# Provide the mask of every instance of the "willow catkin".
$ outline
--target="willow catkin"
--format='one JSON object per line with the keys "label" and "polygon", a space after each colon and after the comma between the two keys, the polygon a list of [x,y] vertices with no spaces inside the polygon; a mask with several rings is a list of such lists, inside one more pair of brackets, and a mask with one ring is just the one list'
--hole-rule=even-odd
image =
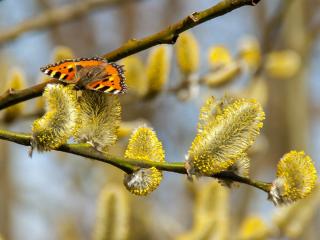
{"label": "willow catkin", "polygon": [[146,94],[148,90],[149,85],[147,81],[145,71],[145,67],[143,63],[140,58],[136,55],[131,55],[121,60],[121,64],[125,65],[125,71],[124,73],[126,78],[126,82],[130,91],[137,95],[139,97],[144,97]]}
{"label": "willow catkin", "polygon": [[235,163],[236,159],[240,157],[253,143],[259,133],[264,117],[264,113],[260,105],[256,101],[247,99],[239,99],[230,104],[223,109],[222,113],[217,115],[213,120],[209,121],[202,131],[198,132],[189,150],[187,161],[189,167],[189,171],[204,175],[211,175],[226,170]]}
{"label": "willow catkin", "polygon": [[[140,160],[159,162],[165,162],[165,153],[163,149],[162,144],[158,139],[155,132],[151,128],[145,127],[140,127],[133,133],[129,141],[127,149],[125,153],[125,157],[131,159],[129,158]],[[136,171],[131,174],[127,174],[124,179],[124,184],[129,191],[134,194],[139,195],[146,195],[150,193],[156,189],[159,185],[162,179],[162,172],[153,167],[149,168],[142,168]]]}
{"label": "willow catkin", "polygon": [[199,48],[197,40],[191,32],[185,32],[181,34],[180,35],[176,44],[176,55],[178,66],[181,72],[186,75],[189,75],[195,72],[199,69]]}
{"label": "willow catkin", "polygon": [[74,137],[77,142],[85,142],[90,144],[98,150],[101,151],[107,151],[109,147],[115,143],[117,139],[117,132],[120,124],[121,118],[121,108],[120,101],[118,96],[111,96],[107,94],[95,92],[94,91],[84,90],[79,100],[79,108],[80,110],[78,120],[78,126]]}
{"label": "willow catkin", "polygon": [[265,67],[267,74],[273,78],[280,79],[287,79],[291,78],[295,76],[299,70],[301,66],[301,57],[296,51],[292,50],[283,50],[281,51],[275,51],[268,54],[266,58],[266,62]]}
{"label": "willow catkin", "polygon": [[316,169],[313,162],[311,158],[303,152],[291,151],[283,156],[280,160],[277,167],[277,178],[274,180],[269,194],[271,199],[276,205],[281,204],[293,202],[304,198],[309,195],[315,186],[317,179],[317,174]]}
{"label": "willow catkin", "polygon": [[153,48],[150,53],[148,59],[146,68],[146,72],[148,88],[148,96],[153,96],[161,92],[166,84],[168,80],[170,69],[170,50],[169,46],[164,45],[160,45]]}
{"label": "willow catkin", "polygon": [[210,65],[212,69],[217,69],[225,66],[233,62],[232,56],[227,48],[221,45],[216,45],[218,46],[214,46],[209,49],[208,58],[209,65]]}
{"label": "willow catkin", "polygon": [[47,110],[44,116],[39,119],[35,120],[32,127],[32,147],[37,149],[39,151],[47,151],[58,148],[58,147],[67,142],[67,141],[74,133],[76,129],[77,125],[77,120],[79,111],[76,94],[74,90],[70,86],[65,87],[59,84],[48,84],[45,89],[43,95],[46,101],[47,105]]}

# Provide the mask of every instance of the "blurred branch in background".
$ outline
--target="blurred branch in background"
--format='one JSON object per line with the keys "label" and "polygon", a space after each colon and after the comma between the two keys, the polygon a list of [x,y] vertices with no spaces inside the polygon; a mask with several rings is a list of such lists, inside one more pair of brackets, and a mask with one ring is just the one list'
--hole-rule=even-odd
{"label": "blurred branch in background", "polygon": [[[169,163],[165,162],[156,162],[130,159],[126,159],[119,157],[104,154],[98,151],[93,148],[88,144],[64,144],[56,150],[59,151],[70,153],[81,156],[91,159],[95,159],[99,161],[107,163],[119,168],[124,171],[128,173],[132,172],[139,168],[147,168],[154,167],[160,170],[178,173],[183,174],[187,174],[184,162],[173,162]],[[233,173],[225,171],[215,174],[211,177],[217,178],[223,180],[229,180],[246,184],[257,188],[262,190],[266,192],[270,191],[271,184],[264,182],[252,180],[248,178],[239,176]],[[1,139],[17,143],[26,146],[30,146],[31,142],[31,135],[22,133],[17,133],[5,130],[0,130],[0,139]]]}
{"label": "blurred branch in background", "polygon": [[0,33],[0,44],[3,43],[8,42],[18,37],[25,32],[39,30],[50,27],[65,23],[69,21],[74,20],[92,11],[100,9],[106,7],[127,2],[127,0],[84,0],[76,3],[72,3],[63,7],[45,11],[38,16],[34,17],[19,24],[7,30]]}

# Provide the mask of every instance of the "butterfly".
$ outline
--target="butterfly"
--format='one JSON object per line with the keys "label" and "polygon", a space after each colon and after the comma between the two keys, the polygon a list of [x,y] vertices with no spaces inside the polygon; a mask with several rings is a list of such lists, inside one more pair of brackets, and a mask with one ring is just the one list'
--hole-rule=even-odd
{"label": "butterfly", "polygon": [[115,63],[108,63],[104,58],[98,57],[94,57],[90,58],[86,58],[68,59],[52,64],[47,65],[39,69],[44,73],[63,82],[71,84],[75,84],[75,89],[85,89],[108,93],[114,94],[125,93],[127,89],[125,81],[123,66],[119,65]]}

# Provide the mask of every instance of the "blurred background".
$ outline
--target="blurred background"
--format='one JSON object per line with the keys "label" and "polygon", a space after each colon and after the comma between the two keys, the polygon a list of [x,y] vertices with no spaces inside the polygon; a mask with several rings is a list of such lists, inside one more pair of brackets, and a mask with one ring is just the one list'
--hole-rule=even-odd
{"label": "blurred background", "polygon": [[[123,60],[127,73],[129,93],[121,98],[123,122],[117,143],[110,152],[122,156],[132,130],[144,123],[154,128],[165,149],[167,161],[183,161],[195,135],[200,106],[210,96],[221,97],[225,95],[256,98],[264,107],[267,117],[261,135],[250,151],[251,162],[250,177],[271,183],[275,176],[277,162],[289,150],[303,150],[312,157],[319,171],[320,131],[320,87],[319,74],[320,48],[318,35],[320,27],[319,0],[261,0],[258,6],[241,8],[194,28],[180,38],[175,46],[152,48]],[[212,179],[204,179],[191,183],[182,175],[165,172],[163,181],[158,189],[147,197],[141,197],[130,194],[123,186],[123,172],[99,162],[60,152],[38,153],[29,158],[26,147],[7,142],[0,141],[0,234],[4,240],[77,239],[97,239],[94,234],[97,223],[97,213],[103,211],[109,218],[110,236],[103,239],[318,239],[320,223],[319,212],[320,196],[318,189],[307,199],[285,208],[275,208],[264,192],[245,185],[231,189],[223,188]],[[154,33],[194,12],[205,9],[219,2],[215,0],[1,0],[0,4],[0,88],[3,93],[8,87],[23,88],[42,82],[45,78],[38,69],[42,66],[65,58],[95,56],[104,54],[115,49],[131,38],[140,38]],[[18,108],[1,112],[1,128],[30,133],[32,121],[43,114],[43,98],[29,100]],[[100,209],[98,205],[99,194],[105,194],[104,200],[107,207]],[[155,77],[150,73],[155,66],[160,66]],[[160,51],[157,58],[154,51]]]}

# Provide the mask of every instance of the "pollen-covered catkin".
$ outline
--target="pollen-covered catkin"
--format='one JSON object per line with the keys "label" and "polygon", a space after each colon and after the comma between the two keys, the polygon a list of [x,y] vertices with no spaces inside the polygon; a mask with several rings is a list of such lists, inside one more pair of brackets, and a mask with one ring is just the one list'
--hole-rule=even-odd
{"label": "pollen-covered catkin", "polygon": [[76,129],[76,123],[79,111],[76,94],[74,90],[70,86],[65,87],[59,84],[48,84],[45,89],[43,95],[46,100],[47,106],[47,110],[44,116],[39,119],[35,120],[32,127],[32,147],[37,149],[39,151],[48,151],[54,149],[67,142],[67,141],[74,133]]}
{"label": "pollen-covered catkin", "polygon": [[[127,149],[125,153],[125,157],[131,159],[129,158],[140,160],[159,162],[165,162],[165,154],[163,149],[162,144],[158,139],[155,132],[151,128],[145,127],[140,127],[133,133],[129,141]],[[129,191],[134,194],[139,195],[146,195],[150,193],[156,189],[159,185],[162,179],[162,172],[154,167],[149,168],[142,168],[136,171],[131,174],[125,176],[124,180],[124,184]]]}
{"label": "pollen-covered catkin", "polygon": [[311,158],[303,152],[291,151],[283,156],[280,160],[277,167],[277,178],[274,180],[269,194],[271,199],[276,205],[288,203],[296,201],[304,198],[309,195],[315,186],[317,179],[317,174],[316,169],[313,162]]}
{"label": "pollen-covered catkin", "polygon": [[264,118],[264,113],[260,105],[255,100],[245,99],[238,99],[228,105],[223,109],[221,114],[217,114],[213,119],[208,120],[206,125],[201,125],[203,129],[199,131],[190,148],[187,159],[188,172],[203,175],[211,175],[226,170],[235,163],[238,158],[252,145],[262,126],[262,122]]}
{"label": "pollen-covered catkin", "polygon": [[176,56],[178,65],[181,72],[186,75],[189,75],[197,71],[199,67],[199,48],[197,40],[191,32],[185,32],[179,35],[176,45]]}
{"label": "pollen-covered catkin", "polygon": [[93,239],[96,240],[124,240],[128,238],[129,230],[129,206],[128,199],[125,193],[122,189],[117,186],[106,185],[100,194],[98,202],[97,211],[97,217]]}
{"label": "pollen-covered catkin", "polygon": [[80,111],[78,119],[78,126],[74,137],[77,142],[85,142],[90,144],[98,150],[103,152],[107,151],[109,146],[113,145],[117,139],[117,131],[120,124],[121,116],[121,108],[119,98],[118,96],[111,96],[107,94],[86,90],[84,90],[79,100],[79,107]]}
{"label": "pollen-covered catkin", "polygon": [[[9,91],[21,90],[21,89],[25,88],[26,84],[24,74],[20,69],[16,68],[10,71],[8,76],[7,85],[7,89],[9,89]],[[18,104],[17,104],[5,109],[4,114],[4,121],[8,123],[14,120],[20,116],[24,109],[25,105],[23,102]]]}

